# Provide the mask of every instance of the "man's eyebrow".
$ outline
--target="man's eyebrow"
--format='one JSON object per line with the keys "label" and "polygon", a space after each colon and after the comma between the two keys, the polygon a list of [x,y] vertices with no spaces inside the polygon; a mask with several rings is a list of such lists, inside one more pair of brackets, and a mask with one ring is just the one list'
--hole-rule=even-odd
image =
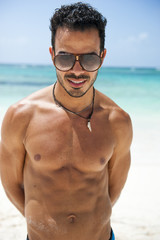
{"label": "man's eyebrow", "polygon": [[59,51],[58,54],[70,54],[70,53],[62,51]]}
{"label": "man's eyebrow", "polygon": [[[73,54],[73,53],[61,51],[59,51],[58,54]],[[93,51],[93,52],[82,53],[85,54],[96,54],[97,56],[97,53]],[[75,55],[76,55],[76,54],[75,53]],[[77,55],[78,55],[78,54],[77,53]],[[80,53],[80,55],[81,55],[81,54]]]}
{"label": "man's eyebrow", "polygon": [[89,54],[96,54],[97,56],[97,53],[93,51],[93,52],[86,53]]}

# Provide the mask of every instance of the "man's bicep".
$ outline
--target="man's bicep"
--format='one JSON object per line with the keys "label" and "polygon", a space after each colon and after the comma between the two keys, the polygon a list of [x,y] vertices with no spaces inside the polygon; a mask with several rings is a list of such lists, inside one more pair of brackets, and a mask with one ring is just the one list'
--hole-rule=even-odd
{"label": "man's bicep", "polygon": [[113,203],[117,200],[125,184],[130,166],[131,160],[130,152],[130,148],[132,140],[132,126],[131,121],[129,115],[125,114],[122,113],[121,115],[119,114],[115,122],[114,128],[115,140],[115,146],[112,157],[111,158],[108,164],[109,182],[109,191],[111,199]]}
{"label": "man's bicep", "polygon": [[2,183],[6,185],[11,183],[18,182],[17,183],[22,181],[22,170],[24,163],[25,149],[23,143],[20,124],[18,117],[14,113],[13,109],[9,109],[9,110],[5,116],[2,126],[1,133],[0,154],[0,167]]}
{"label": "man's bicep", "polygon": [[113,156],[114,157],[110,159],[108,167],[109,179],[109,193],[112,205],[114,205],[117,200],[118,199],[125,184],[127,179],[128,174],[130,167],[131,160],[130,151],[128,151],[122,156],[117,157]]}
{"label": "man's bicep", "polygon": [[0,168],[2,183],[5,184],[12,184],[17,182],[17,184],[22,182],[23,176],[22,177],[23,172],[24,158],[24,149],[20,149],[19,147],[14,146],[10,147],[7,145],[3,143],[3,139],[0,144]]}
{"label": "man's bicep", "polygon": [[15,144],[12,145],[12,147],[6,147],[9,145],[4,144],[3,139],[0,145],[0,164],[1,180],[2,184],[7,196],[9,199],[21,213],[23,216],[24,214],[24,198],[23,179],[23,172],[24,158],[23,149],[21,149]]}
{"label": "man's bicep", "polygon": [[113,188],[117,188],[122,189],[124,185],[127,178],[127,177],[131,162],[131,159],[130,150],[124,154],[120,156],[116,156],[114,155],[110,160],[108,165],[109,177],[109,186]]}

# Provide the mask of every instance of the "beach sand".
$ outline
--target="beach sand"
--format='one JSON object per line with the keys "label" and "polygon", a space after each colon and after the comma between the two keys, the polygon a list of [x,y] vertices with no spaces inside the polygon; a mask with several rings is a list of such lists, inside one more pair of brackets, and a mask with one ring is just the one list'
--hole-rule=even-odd
{"label": "beach sand", "polygon": [[142,164],[144,165],[137,165],[131,167],[128,179],[124,189],[117,203],[113,208],[112,217],[112,222],[113,228],[115,232],[117,240],[160,240],[160,195],[158,186],[160,182],[160,165],[151,166]]}
{"label": "beach sand", "polygon": [[[142,118],[140,122],[137,119],[134,129],[134,136],[131,150],[132,156],[132,163],[126,184],[119,199],[113,208],[112,213],[111,224],[117,240],[160,240],[160,191],[159,193],[160,185],[160,153],[158,145],[160,141],[159,136],[158,119],[156,121],[153,128],[149,123],[144,124]],[[5,194],[1,184],[0,185],[0,240],[8,240],[13,239],[15,240],[26,239],[27,232],[26,227],[25,220],[12,204],[10,203]]]}

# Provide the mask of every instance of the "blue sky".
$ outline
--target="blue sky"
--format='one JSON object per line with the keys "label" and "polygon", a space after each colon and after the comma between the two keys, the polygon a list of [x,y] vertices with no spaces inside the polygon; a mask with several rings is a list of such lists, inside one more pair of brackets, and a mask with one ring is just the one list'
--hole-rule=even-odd
{"label": "blue sky", "polygon": [[[106,37],[105,47],[107,48],[107,53],[104,65],[109,66],[121,66],[144,67],[160,67],[160,0],[93,0],[83,1],[89,3],[103,14],[107,18]],[[50,19],[55,9],[60,7],[61,5],[75,2],[77,1],[63,0],[46,0],[42,1],[38,0],[13,0],[0,0],[0,63],[11,63],[34,64],[52,64],[51,61],[48,49],[50,45],[51,34],[49,29]]]}

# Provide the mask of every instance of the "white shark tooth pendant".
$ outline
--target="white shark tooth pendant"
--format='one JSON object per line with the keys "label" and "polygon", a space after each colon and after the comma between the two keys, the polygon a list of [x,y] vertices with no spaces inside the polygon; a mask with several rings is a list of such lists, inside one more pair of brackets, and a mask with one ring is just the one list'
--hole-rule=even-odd
{"label": "white shark tooth pendant", "polygon": [[91,130],[92,132],[90,120],[88,120],[87,126],[91,133]]}

